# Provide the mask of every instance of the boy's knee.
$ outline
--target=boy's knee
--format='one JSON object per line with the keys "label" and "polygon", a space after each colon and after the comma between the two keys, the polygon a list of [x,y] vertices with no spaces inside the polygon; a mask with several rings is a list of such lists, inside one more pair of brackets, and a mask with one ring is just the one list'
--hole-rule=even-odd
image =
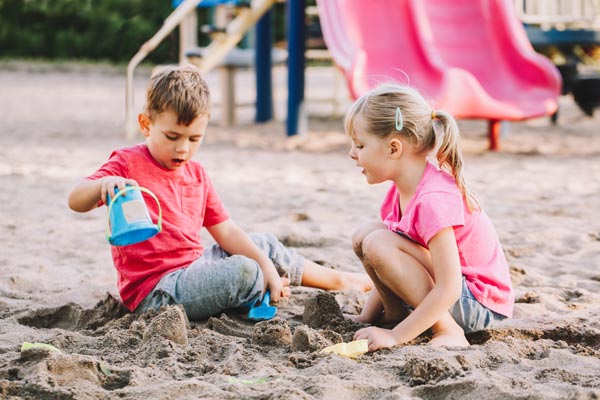
{"label": "boy's knee", "polygon": [[230,259],[235,270],[235,279],[231,283],[234,290],[231,294],[232,299],[237,299],[237,301],[233,300],[229,307],[235,307],[240,306],[249,301],[254,299],[261,294],[264,286],[262,271],[256,261],[247,257],[239,255],[233,255]]}
{"label": "boy's knee", "polygon": [[257,262],[250,258],[244,256],[238,255],[233,255],[230,259],[235,269],[237,276],[237,280],[239,283],[250,282],[255,282],[260,274],[260,268]]}

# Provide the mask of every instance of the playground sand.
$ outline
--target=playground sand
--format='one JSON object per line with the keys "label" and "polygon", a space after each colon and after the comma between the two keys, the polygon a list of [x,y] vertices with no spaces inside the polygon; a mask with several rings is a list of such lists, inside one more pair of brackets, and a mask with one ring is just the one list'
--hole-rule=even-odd
{"label": "playground sand", "polygon": [[[471,348],[432,348],[424,345],[426,335],[407,345],[354,358],[320,354],[318,350],[341,340],[350,340],[356,326],[338,319],[339,312],[358,312],[366,297],[360,293],[293,288],[291,298],[280,303],[278,318],[255,325],[234,313],[190,324],[177,306],[135,317],[125,312],[116,299],[116,277],[105,238],[106,209],[78,215],[67,208],[66,197],[72,185],[107,159],[111,149],[141,140],[123,140],[124,74],[85,68],[57,70],[35,66],[0,69],[0,187],[0,398],[89,398],[350,399],[379,398],[542,399],[591,399],[600,396],[600,154],[599,115],[594,120],[584,116],[567,96],[562,98],[559,126],[552,126],[546,118],[511,124],[508,136],[502,138],[503,152],[486,152],[485,124],[480,121],[462,122],[468,178],[494,222],[509,262],[517,300],[515,317],[494,330],[469,336]],[[239,111],[237,128],[220,129],[218,105],[205,144],[195,158],[204,163],[233,218],[248,232],[270,231],[303,254],[331,268],[356,272],[362,270],[349,245],[352,232],[363,222],[377,218],[379,203],[388,185],[368,186],[348,156],[340,118],[331,118],[330,104],[309,102],[308,134],[302,139],[285,140],[283,122],[253,125],[251,108]],[[309,71],[307,98],[334,91],[331,70]],[[285,70],[276,70],[276,114],[285,115]],[[136,105],[140,107],[148,71],[140,71],[135,81]],[[239,95],[240,101],[252,100],[251,74],[237,77],[244,89]],[[60,350],[39,349],[19,350],[24,341],[48,343]],[[208,77],[218,104],[218,74]]]}

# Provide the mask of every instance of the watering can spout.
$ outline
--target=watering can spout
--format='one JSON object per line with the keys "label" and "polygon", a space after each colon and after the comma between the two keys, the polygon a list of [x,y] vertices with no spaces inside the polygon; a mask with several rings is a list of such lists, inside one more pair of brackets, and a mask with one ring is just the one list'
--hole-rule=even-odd
{"label": "watering can spout", "polygon": [[[152,192],[145,188],[137,186],[127,186],[122,191],[115,187],[115,194],[114,198],[108,197],[108,214],[109,224],[107,227],[107,239],[111,245],[118,246],[123,246],[135,244],[151,238],[157,234],[162,230],[162,211],[158,199]],[[148,193],[158,204],[159,213],[157,225],[153,223],[148,212],[145,201],[142,196],[142,192]]]}

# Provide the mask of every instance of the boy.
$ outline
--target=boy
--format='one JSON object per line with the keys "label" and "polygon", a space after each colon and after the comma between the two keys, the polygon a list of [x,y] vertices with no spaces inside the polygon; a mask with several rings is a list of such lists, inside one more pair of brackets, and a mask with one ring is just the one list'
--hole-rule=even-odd
{"label": "boy", "polygon": [[[130,311],[140,312],[170,304],[182,304],[191,321],[203,319],[228,309],[247,306],[263,296],[265,289],[270,289],[273,302],[289,294],[289,285],[303,285],[331,290],[354,289],[368,291],[373,286],[367,275],[336,271],[318,265],[305,259],[294,251],[286,248],[271,234],[248,235],[230,219],[202,165],[191,159],[201,145],[207,129],[211,108],[209,91],[197,68],[188,65],[163,68],[151,77],[147,90],[145,109],[138,117],[139,126],[146,139],[145,143],[115,150],[104,165],[77,185],[69,194],[69,207],[75,211],[85,212],[107,203],[107,194],[114,197],[114,187],[122,189],[127,185],[142,185],[157,195],[163,208],[163,231],[149,240],[134,245],[112,248],[113,261],[118,273],[118,288],[123,302]],[[217,244],[205,252],[200,239],[200,229],[206,228]],[[148,210],[154,220],[158,212],[155,202],[147,202]]]}

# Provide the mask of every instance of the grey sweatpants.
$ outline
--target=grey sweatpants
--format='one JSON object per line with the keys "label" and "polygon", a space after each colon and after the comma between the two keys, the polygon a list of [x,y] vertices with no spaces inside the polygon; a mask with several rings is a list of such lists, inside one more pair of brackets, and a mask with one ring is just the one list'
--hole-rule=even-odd
{"label": "grey sweatpants", "polygon": [[[227,254],[219,245],[213,245],[197,260],[187,267],[165,275],[137,307],[135,312],[140,313],[150,309],[158,309],[162,306],[172,304],[182,304],[190,320],[199,320],[207,318],[228,309],[243,307],[248,307],[260,298],[264,287],[263,274],[258,264],[253,260],[244,256]],[[291,285],[300,285],[305,259],[294,250],[284,247],[272,233],[250,234],[249,236],[260,250],[271,259],[280,275],[289,278]]]}

